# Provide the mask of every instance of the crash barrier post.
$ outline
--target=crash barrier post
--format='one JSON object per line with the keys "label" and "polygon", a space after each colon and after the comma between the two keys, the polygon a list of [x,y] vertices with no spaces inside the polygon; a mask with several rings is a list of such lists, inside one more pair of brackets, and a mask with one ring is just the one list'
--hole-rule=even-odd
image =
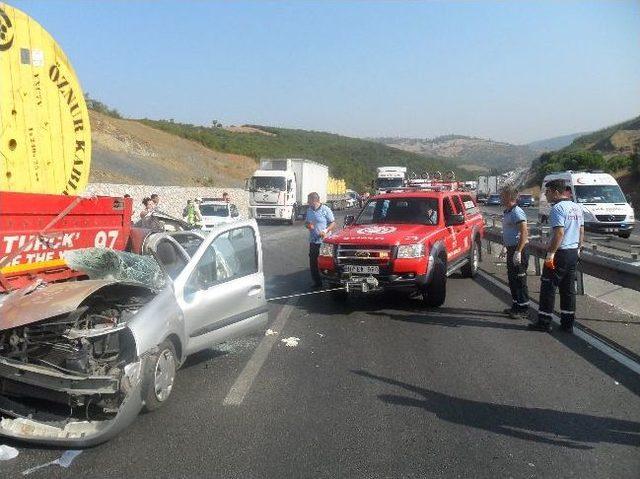
{"label": "crash barrier post", "polygon": [[[635,291],[640,291],[640,267],[613,255],[600,251],[583,250],[580,261],[578,265],[578,276],[585,274],[601,279],[621,287],[631,289]],[[546,243],[540,239],[531,239],[528,246],[531,255],[539,261],[546,256]],[[501,231],[497,228],[486,228],[484,236],[487,241],[502,244],[502,236]],[[578,280],[583,283],[583,277]]]}

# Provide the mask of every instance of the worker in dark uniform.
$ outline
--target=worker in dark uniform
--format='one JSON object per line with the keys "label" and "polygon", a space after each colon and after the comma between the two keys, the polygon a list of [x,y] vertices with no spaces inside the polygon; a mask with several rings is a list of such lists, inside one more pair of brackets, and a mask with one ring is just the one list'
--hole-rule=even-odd
{"label": "worker in dark uniform", "polygon": [[529,329],[540,331],[550,332],[555,300],[555,292],[558,287],[560,295],[561,331],[572,333],[575,318],[576,288],[575,282],[576,276],[576,267],[584,239],[584,223],[582,206],[570,200],[564,180],[553,180],[545,184],[545,195],[549,203],[553,203],[550,214],[549,221],[553,231],[547,250],[541,281],[538,321],[529,324]]}
{"label": "worker in dark uniform", "polygon": [[502,311],[513,319],[524,319],[528,318],[529,299],[526,275],[529,261],[529,255],[527,247],[528,239],[527,217],[525,213],[517,204],[518,191],[514,187],[507,186],[501,190],[501,202],[505,208],[502,221],[503,243],[506,248],[507,271],[512,300],[512,306]]}

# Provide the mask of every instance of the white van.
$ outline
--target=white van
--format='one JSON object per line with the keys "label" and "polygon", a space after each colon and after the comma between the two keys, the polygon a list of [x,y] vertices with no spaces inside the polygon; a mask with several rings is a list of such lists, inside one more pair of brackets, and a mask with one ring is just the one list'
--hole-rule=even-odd
{"label": "white van", "polygon": [[633,230],[635,222],[634,213],[617,182],[611,175],[600,172],[579,172],[567,171],[547,175],[543,180],[540,194],[538,218],[541,223],[545,223],[549,220],[550,206],[545,197],[545,185],[548,181],[557,180],[564,180],[566,185],[570,187],[574,201],[582,205],[586,230],[604,233],[611,233],[627,239]]}

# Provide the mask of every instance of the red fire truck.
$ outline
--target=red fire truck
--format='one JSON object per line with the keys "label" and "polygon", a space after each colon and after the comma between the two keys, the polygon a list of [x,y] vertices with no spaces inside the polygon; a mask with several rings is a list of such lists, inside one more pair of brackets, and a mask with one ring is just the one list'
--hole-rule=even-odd
{"label": "red fire truck", "polygon": [[427,306],[440,306],[445,302],[447,277],[459,269],[464,276],[471,277],[476,274],[481,258],[481,242],[484,232],[484,222],[481,214],[470,194],[440,183],[435,186],[402,189],[373,197],[366,203],[357,217],[347,216],[345,220],[345,228],[337,234],[326,239],[321,246],[318,265],[325,282],[334,287],[344,287],[344,291],[334,291],[334,298],[344,300],[353,292],[362,293],[398,288],[420,292]]}

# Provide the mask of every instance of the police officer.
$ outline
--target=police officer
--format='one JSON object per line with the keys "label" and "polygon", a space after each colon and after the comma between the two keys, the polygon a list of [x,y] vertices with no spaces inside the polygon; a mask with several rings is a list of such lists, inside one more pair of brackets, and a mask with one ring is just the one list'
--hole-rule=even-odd
{"label": "police officer", "polygon": [[309,254],[310,270],[313,282],[312,288],[317,289],[322,286],[321,278],[318,267],[318,259],[321,242],[335,228],[335,219],[333,213],[329,207],[321,203],[318,193],[313,192],[308,195],[308,203],[309,207],[306,214],[305,225],[309,231],[309,243],[310,241]]}
{"label": "police officer", "polygon": [[503,231],[503,243],[506,247],[507,271],[512,300],[512,306],[502,311],[513,319],[526,319],[528,315],[529,298],[526,274],[529,260],[529,255],[527,247],[528,239],[528,231],[526,214],[517,204],[518,191],[510,185],[501,190],[501,202],[505,208],[502,221]]}
{"label": "police officer", "polygon": [[576,266],[584,239],[584,225],[583,212],[580,205],[570,200],[564,180],[553,180],[545,184],[545,195],[549,203],[553,203],[550,214],[549,222],[554,231],[548,246],[541,281],[538,321],[529,325],[529,329],[540,331],[550,332],[555,299],[556,287],[560,294],[561,321],[560,330],[571,333],[575,318],[576,288],[575,284],[576,274]]}

